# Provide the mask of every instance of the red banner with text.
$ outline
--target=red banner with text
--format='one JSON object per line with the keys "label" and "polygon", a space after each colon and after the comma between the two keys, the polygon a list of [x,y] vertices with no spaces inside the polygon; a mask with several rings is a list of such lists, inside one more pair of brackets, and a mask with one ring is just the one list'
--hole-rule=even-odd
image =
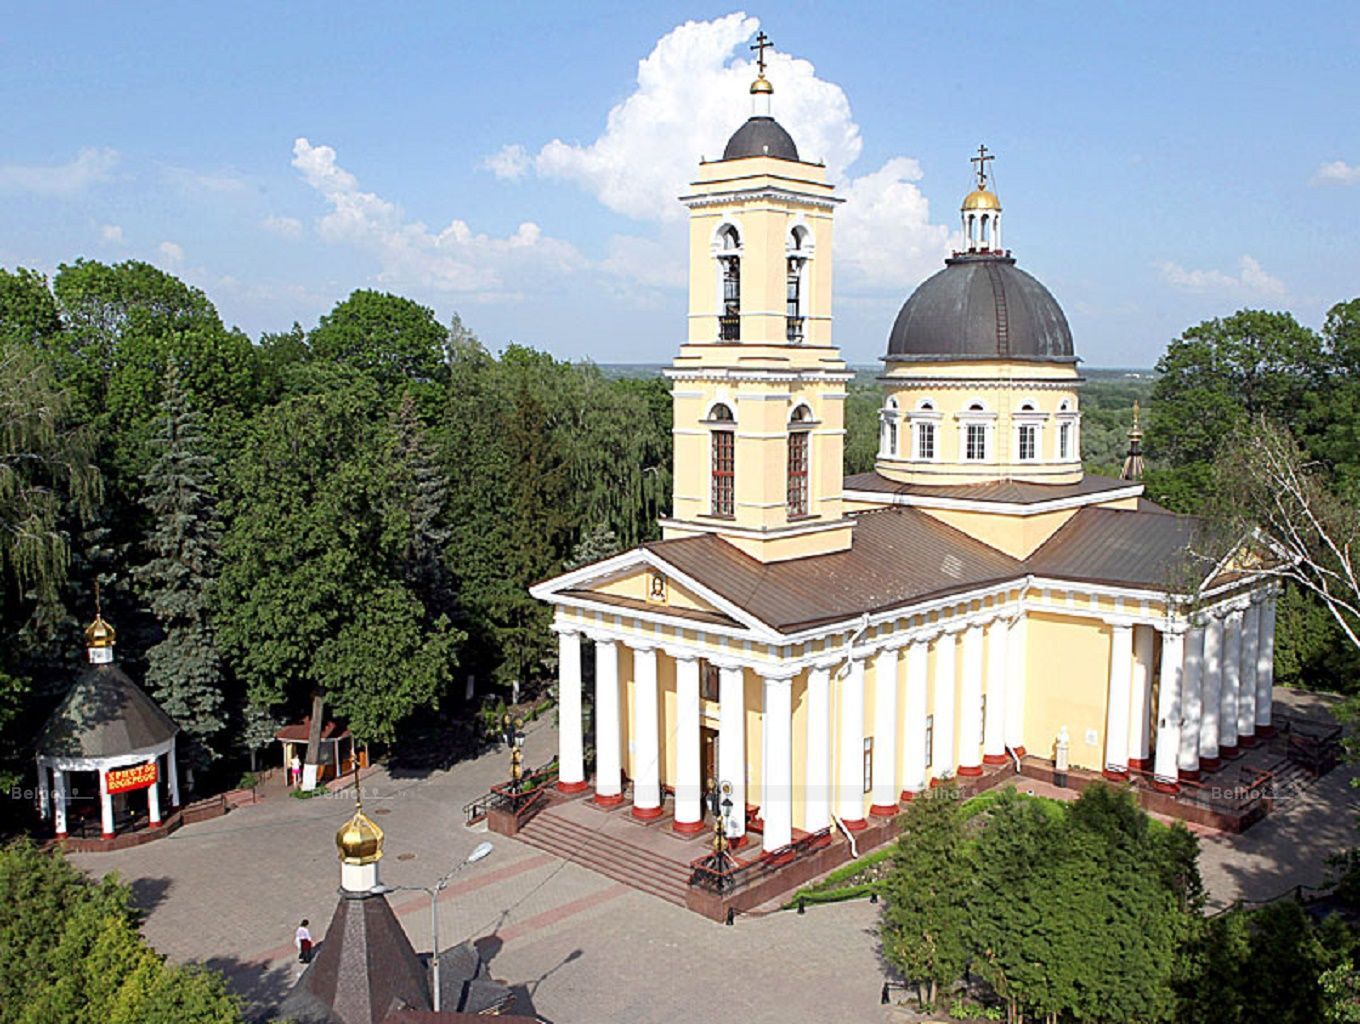
{"label": "red banner with text", "polygon": [[158,776],[157,765],[154,761],[124,769],[112,770],[107,773],[107,791],[112,794],[148,788],[156,783]]}

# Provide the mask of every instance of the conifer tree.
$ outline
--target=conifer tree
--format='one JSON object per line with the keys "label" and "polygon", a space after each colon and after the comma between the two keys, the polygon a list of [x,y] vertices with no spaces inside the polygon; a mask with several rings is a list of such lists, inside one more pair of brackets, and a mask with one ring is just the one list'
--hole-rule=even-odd
{"label": "conifer tree", "polygon": [[152,528],[145,545],[152,557],[135,574],[164,635],[148,652],[147,684],[152,693],[189,738],[186,753],[191,762],[202,766],[221,755],[214,745],[226,722],[223,692],[223,668],[209,614],[208,595],[216,580],[220,529],[216,513],[215,469],[197,414],[191,407],[182,388],[177,367],[172,363],[166,374],[159,429],[154,442],[157,457],[144,478],[144,504],[152,516]]}

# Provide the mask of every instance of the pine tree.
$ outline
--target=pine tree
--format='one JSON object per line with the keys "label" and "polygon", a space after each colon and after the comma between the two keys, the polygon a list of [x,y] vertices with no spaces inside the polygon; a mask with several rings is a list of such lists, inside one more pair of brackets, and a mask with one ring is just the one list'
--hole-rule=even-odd
{"label": "pine tree", "polygon": [[144,478],[144,504],[154,519],[146,544],[152,558],[135,573],[164,637],[148,651],[147,687],[184,732],[189,741],[184,755],[200,768],[221,755],[215,744],[226,723],[223,692],[224,674],[209,613],[208,595],[216,580],[220,529],[216,511],[215,467],[197,415],[182,390],[177,367],[172,363],[166,374],[159,429],[154,441],[156,459]]}

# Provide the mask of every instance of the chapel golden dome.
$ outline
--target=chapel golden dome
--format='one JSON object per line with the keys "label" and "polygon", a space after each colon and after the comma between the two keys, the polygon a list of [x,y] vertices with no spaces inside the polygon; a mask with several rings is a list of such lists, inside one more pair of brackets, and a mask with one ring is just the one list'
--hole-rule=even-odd
{"label": "chapel golden dome", "polygon": [[116,632],[112,626],[103,619],[101,614],[97,612],[95,620],[84,630],[88,648],[110,648],[116,643]]}
{"label": "chapel golden dome", "polygon": [[774,91],[773,86],[762,74],[752,84],[749,92],[753,95],[772,95]]}
{"label": "chapel golden dome", "polygon": [[383,830],[366,815],[359,805],[351,819],[336,832],[336,843],[342,863],[360,865],[374,863],[382,857],[384,837]]}
{"label": "chapel golden dome", "polygon": [[968,194],[963,201],[962,210],[966,212],[972,210],[1000,210],[1001,206],[998,198],[994,192],[984,188],[978,188]]}

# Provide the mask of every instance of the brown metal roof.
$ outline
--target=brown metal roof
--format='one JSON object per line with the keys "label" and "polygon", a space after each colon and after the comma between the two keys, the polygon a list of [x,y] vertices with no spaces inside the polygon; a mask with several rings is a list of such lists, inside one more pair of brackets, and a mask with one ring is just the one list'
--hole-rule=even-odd
{"label": "brown metal roof", "polygon": [[564,596],[569,596],[635,611],[646,611],[664,614],[669,617],[678,617],[705,623],[732,626],[739,625],[735,620],[725,614],[671,606],[664,606],[624,596],[588,590],[565,590],[560,592]]}
{"label": "brown metal roof", "polygon": [[1125,489],[1133,485],[1129,481],[1091,474],[1074,484],[1045,484],[1000,480],[960,485],[925,485],[904,483],[888,479],[874,471],[850,476],[844,479],[844,489],[851,490],[975,501],[1021,504],[1032,504]]}
{"label": "brown metal roof", "polygon": [[1200,519],[1158,511],[1082,508],[1026,561],[1026,568],[1035,574],[1078,581],[1158,588],[1182,593],[1198,585],[1214,566],[1196,560],[1190,547],[1204,526]]}
{"label": "brown metal roof", "polygon": [[716,536],[708,535],[654,542],[643,545],[677,569],[782,633],[890,609],[1024,575],[1023,563],[913,508],[893,507],[856,514],[852,548],[848,551],[764,564]]}

